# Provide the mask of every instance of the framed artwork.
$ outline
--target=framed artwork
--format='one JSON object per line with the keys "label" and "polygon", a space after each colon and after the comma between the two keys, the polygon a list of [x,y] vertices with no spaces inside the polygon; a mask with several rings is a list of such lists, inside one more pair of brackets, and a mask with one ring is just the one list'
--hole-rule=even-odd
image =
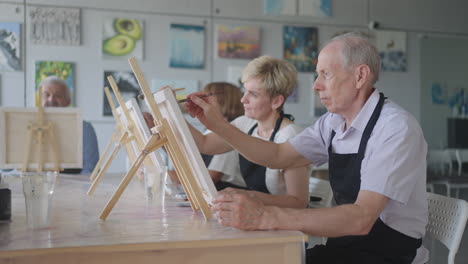
{"label": "framed artwork", "polygon": [[51,45],[80,45],[81,35],[80,8],[38,7],[30,7],[30,13],[29,13],[31,22],[30,35],[30,40],[32,44]]}
{"label": "framed artwork", "polygon": [[75,106],[75,86],[74,79],[75,81],[74,72],[74,63],[70,62],[54,61],[35,61],[35,105],[38,106],[39,102],[38,89],[40,84],[42,80],[49,76],[55,75],[65,81],[69,89],[71,100],[69,106]]}
{"label": "framed artwork", "polygon": [[[13,107],[9,108],[0,108],[0,167],[7,169],[21,169],[24,161],[24,156],[27,146],[28,128],[32,122],[37,122],[38,114],[38,108],[26,108]],[[50,107],[44,108],[44,117],[53,124],[55,142],[58,149],[59,165],[61,169],[70,168],[82,168],[82,120],[80,111],[76,108]],[[51,138],[44,136],[44,145],[41,153],[44,169],[49,170],[54,168],[53,152],[51,146]],[[34,144],[35,140],[31,140],[32,143],[29,149],[30,154],[28,165],[29,169],[38,169],[39,155],[37,149],[37,144]]]}
{"label": "framed artwork", "polygon": [[333,0],[299,0],[299,3],[298,12],[300,16],[311,16],[326,17],[330,17],[332,13],[332,9],[331,2]]}
{"label": "framed artwork", "polygon": [[293,16],[296,15],[297,4],[297,0],[265,0],[263,1],[264,7],[264,14],[267,15],[289,15]]}
{"label": "framed artwork", "polygon": [[375,32],[377,40],[377,44],[376,45],[380,55],[381,59],[381,67],[383,71],[388,71],[403,72],[407,70],[406,40],[406,32],[388,31],[382,31],[380,30]]}
{"label": "framed artwork", "polygon": [[170,27],[170,51],[169,66],[173,68],[179,68],[200,69],[204,68],[205,60],[204,48],[205,34],[205,27],[201,26],[193,25],[171,24]]}
{"label": "framed artwork", "polygon": [[252,59],[258,57],[260,54],[260,30],[258,27],[246,26],[237,26],[220,24],[216,26],[217,38],[217,51],[218,57],[223,58],[248,59]]}
{"label": "framed artwork", "polygon": [[22,69],[21,62],[21,24],[17,23],[1,22],[0,25],[0,71],[19,71]]}
{"label": "framed artwork", "polygon": [[318,55],[318,33],[317,28],[311,27],[306,27],[284,26],[283,31],[283,55],[285,59],[295,65],[297,71],[302,72],[311,72],[315,71],[317,63]]}
{"label": "framed artwork", "polygon": [[[122,96],[124,101],[128,101],[132,98],[136,98],[140,93],[139,85],[133,73],[134,72],[118,71],[104,71],[104,86],[111,87],[107,79],[108,76],[112,76],[116,83]],[[103,88],[103,116],[112,116],[112,111],[106,96]],[[119,104],[114,94],[112,92],[113,100],[118,108]]]}
{"label": "framed artwork", "polygon": [[139,59],[143,59],[144,41],[144,24],[142,20],[122,18],[114,18],[105,20],[103,25],[102,46],[103,59],[126,59],[131,57],[135,57]]}

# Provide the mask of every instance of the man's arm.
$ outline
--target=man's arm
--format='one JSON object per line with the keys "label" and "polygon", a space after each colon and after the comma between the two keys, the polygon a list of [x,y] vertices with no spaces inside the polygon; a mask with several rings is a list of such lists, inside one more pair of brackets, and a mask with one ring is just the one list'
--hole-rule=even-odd
{"label": "man's arm", "polygon": [[232,147],[225,141],[215,133],[211,133],[204,135],[190,124],[191,123],[186,122],[200,152],[207,155],[212,155],[221,154],[232,150]]}
{"label": "man's arm", "polygon": [[377,219],[389,200],[386,196],[370,191],[360,191],[357,199],[354,204],[343,205],[332,208],[308,209],[299,209],[281,208],[269,206],[264,206],[260,201],[256,201],[246,196],[240,195],[223,195],[214,201],[214,205],[212,209],[217,215],[220,222],[224,225],[233,227],[244,230],[298,230],[311,235],[331,237],[354,235],[363,235],[368,234]]}
{"label": "man's arm", "polygon": [[[220,112],[215,99],[209,97],[205,101],[195,95],[190,96],[191,101],[186,106],[186,108],[192,116],[196,116],[206,127],[215,133],[220,139],[225,141],[233,148],[237,150],[249,160],[255,163],[269,168],[280,169],[305,166],[311,163],[300,154],[288,143],[279,144],[253,137],[246,134],[226,121],[225,121]],[[197,140],[203,142],[197,134]],[[212,150],[203,148],[204,151]]]}

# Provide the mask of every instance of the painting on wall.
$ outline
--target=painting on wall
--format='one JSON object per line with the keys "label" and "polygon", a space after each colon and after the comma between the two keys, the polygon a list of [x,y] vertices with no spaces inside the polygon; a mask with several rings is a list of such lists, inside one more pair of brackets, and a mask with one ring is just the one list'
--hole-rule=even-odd
{"label": "painting on wall", "polygon": [[390,71],[403,72],[407,70],[406,39],[406,32],[390,31],[382,31],[378,30],[380,31],[376,31],[377,44],[377,48],[379,52],[381,59],[381,67],[383,71]]}
{"label": "painting on wall", "polygon": [[267,15],[296,15],[297,4],[297,0],[264,0],[263,5],[264,3],[264,14]]}
{"label": "painting on wall", "polygon": [[169,86],[172,89],[185,88],[184,90],[178,91],[176,93],[176,99],[179,100],[184,99],[190,94],[199,91],[199,81],[197,80],[186,80],[166,79],[152,79],[151,84],[152,93],[161,90],[159,89],[165,86]]}
{"label": "painting on wall", "polygon": [[295,65],[297,71],[302,72],[311,72],[315,71],[316,66],[317,62],[318,52],[318,33],[317,28],[311,27],[306,27],[284,26],[283,31],[283,50],[284,58],[288,61]]}
{"label": "painting on wall", "polygon": [[144,41],[144,24],[142,20],[121,18],[106,19],[103,25],[102,46],[103,59],[127,59],[134,56],[138,59],[143,59]]}
{"label": "painting on wall", "polygon": [[448,100],[447,99],[448,95],[447,94],[447,90],[444,84],[440,82],[431,82],[431,100],[432,104],[442,105],[446,104]]}
{"label": "painting on wall", "polygon": [[308,16],[329,17],[330,17],[332,13],[331,0],[299,0],[299,5],[298,9],[299,15]]}
{"label": "painting on wall", "polygon": [[[112,89],[107,79],[108,75],[113,77],[125,102],[131,99],[136,97],[140,94],[140,90],[139,85],[133,73],[134,72],[118,71],[104,71],[104,85],[103,87],[107,86],[112,91]],[[105,94],[104,89],[102,89],[103,95],[103,116],[112,116],[112,111],[107,98]],[[120,105],[117,100],[113,92],[111,93],[116,107]],[[136,99],[139,104],[141,107],[141,100]]]}
{"label": "painting on wall", "polygon": [[20,31],[21,25],[20,23],[0,22],[0,71],[21,71],[21,59],[20,55],[21,49],[20,43],[21,35]]}
{"label": "painting on wall", "polygon": [[260,54],[260,30],[258,27],[246,26],[241,26],[225,25],[221,24],[216,26],[217,38],[217,51],[218,57],[223,58],[250,59],[257,58]]}
{"label": "painting on wall", "polygon": [[38,89],[40,84],[42,80],[49,76],[54,75],[64,80],[69,88],[71,102],[69,106],[75,106],[75,86],[74,79],[75,81],[74,70],[74,63],[70,62],[54,61],[35,61],[35,105],[38,106],[39,102]]}
{"label": "painting on wall", "polygon": [[81,37],[80,8],[68,8],[30,7],[31,31],[30,29],[31,35],[30,40],[32,44],[55,45],[80,45]]}
{"label": "painting on wall", "polygon": [[169,66],[175,68],[185,68],[200,69],[204,68],[204,48],[205,28],[202,26],[194,25],[172,24],[170,26],[170,59]]}

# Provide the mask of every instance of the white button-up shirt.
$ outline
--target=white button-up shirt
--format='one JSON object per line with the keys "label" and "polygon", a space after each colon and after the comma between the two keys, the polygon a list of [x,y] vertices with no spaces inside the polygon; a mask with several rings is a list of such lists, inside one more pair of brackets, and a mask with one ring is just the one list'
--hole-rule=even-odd
{"label": "white button-up shirt", "polygon": [[[417,121],[412,115],[390,100],[386,100],[379,118],[370,136],[361,165],[361,181],[360,190],[367,190],[382,194],[390,199],[380,216],[383,222],[394,229],[402,233],[415,238],[422,238],[425,233],[425,229],[428,219],[428,209],[426,191],[426,162],[427,146],[421,129]],[[332,130],[336,132],[332,145],[332,152],[342,154],[357,153],[363,132],[379,100],[379,93],[375,89],[348,129],[345,132],[345,120],[340,114],[326,113],[313,125],[307,128],[300,134],[289,141],[295,150],[318,166],[328,162],[328,151]]]}

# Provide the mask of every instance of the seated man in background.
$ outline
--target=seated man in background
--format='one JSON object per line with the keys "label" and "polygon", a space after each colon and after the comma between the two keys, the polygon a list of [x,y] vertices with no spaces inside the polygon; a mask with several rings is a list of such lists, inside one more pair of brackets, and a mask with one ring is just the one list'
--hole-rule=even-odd
{"label": "seated man in background", "polygon": [[[41,81],[40,86],[42,86],[42,106],[47,107],[67,107],[70,105],[71,101],[70,91],[65,81],[57,76],[50,76]],[[94,129],[90,123],[83,120],[83,169],[68,169],[63,172],[68,173],[74,173],[91,174],[97,163],[99,158],[99,153],[96,135]]]}

